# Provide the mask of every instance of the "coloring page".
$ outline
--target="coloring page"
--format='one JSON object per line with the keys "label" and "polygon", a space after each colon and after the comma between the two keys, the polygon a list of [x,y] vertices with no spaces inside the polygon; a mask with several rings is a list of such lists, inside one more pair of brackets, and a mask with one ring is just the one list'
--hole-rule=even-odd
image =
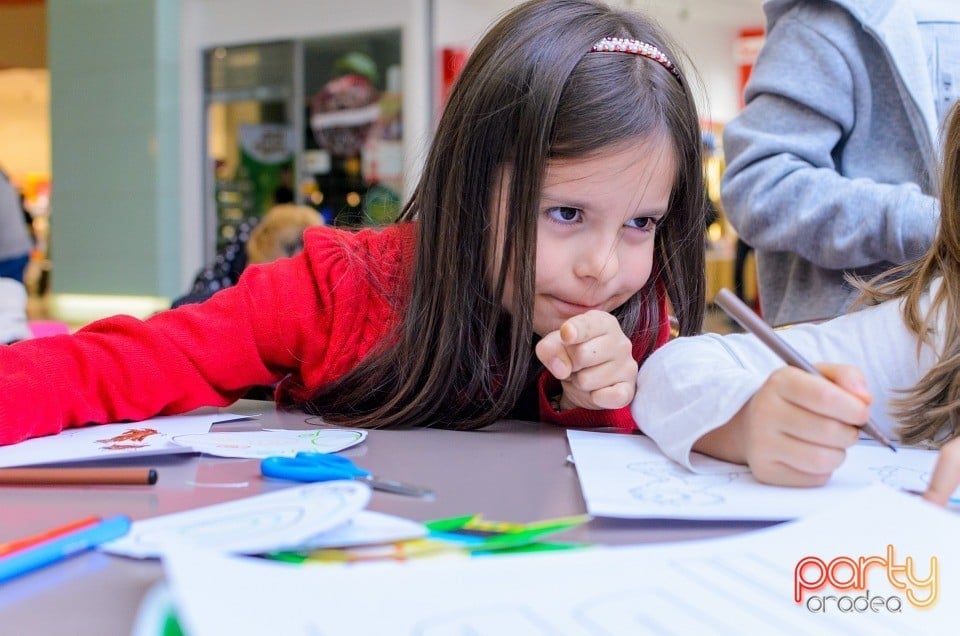
{"label": "coloring page", "polygon": [[175,435],[197,433],[207,433],[213,424],[239,418],[231,414],[218,413],[209,415],[160,417],[133,423],[97,425],[67,429],[56,435],[30,439],[8,446],[0,447],[0,467],[24,466],[28,465],[92,460],[121,457],[184,453],[192,450],[170,442]]}
{"label": "coloring page", "polygon": [[907,490],[924,490],[938,453],[930,450],[899,448],[896,453],[874,442],[864,440],[848,450],[846,460],[825,486],[818,488],[791,488],[760,484],[745,466],[728,463],[700,455],[695,463],[701,470],[695,473],[667,458],[648,437],[637,435],[627,435],[569,430],[567,434],[588,512],[595,516],[634,518],[663,518],[719,520],[782,520],[793,519],[830,504],[831,499],[876,483]]}
{"label": "coloring page", "polygon": [[[913,634],[954,633],[960,618],[960,604],[952,602],[947,590],[957,571],[945,565],[960,560],[960,517],[884,486],[872,486],[836,498],[838,507],[800,520],[726,538],[470,559],[439,558],[345,566],[325,564],[301,565],[175,549],[164,556],[164,567],[184,632],[195,634],[275,633],[280,634],[387,634],[406,636],[490,635],[565,636],[634,636],[646,634]],[[863,568],[861,588],[852,589],[849,568],[826,569],[835,559],[856,564],[862,557],[874,564]],[[798,563],[807,564],[798,576]]]}
{"label": "coloring page", "polygon": [[207,454],[223,457],[261,459],[272,456],[292,457],[299,452],[334,453],[361,443],[366,439],[367,431],[332,428],[319,428],[311,430],[272,430],[225,432],[212,432],[178,435],[173,438],[173,443]]}
{"label": "coloring page", "polygon": [[184,545],[237,554],[256,554],[297,548],[319,534],[337,527],[351,519],[365,507],[370,497],[370,487],[355,481],[328,481],[288,488],[260,495],[135,522],[126,536],[101,546],[106,552],[140,558],[158,557],[171,546]]}

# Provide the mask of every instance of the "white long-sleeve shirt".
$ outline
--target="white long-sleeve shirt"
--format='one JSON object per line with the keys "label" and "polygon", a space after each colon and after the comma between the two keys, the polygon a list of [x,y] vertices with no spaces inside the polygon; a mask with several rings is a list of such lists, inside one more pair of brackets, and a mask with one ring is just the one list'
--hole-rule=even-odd
{"label": "white long-sleeve shirt", "polygon": [[[697,456],[691,457],[691,448],[700,437],[728,422],[760,388],[772,371],[785,365],[781,359],[754,336],[746,334],[707,334],[673,340],[649,357],[639,371],[637,392],[632,404],[632,414],[641,431],[653,439],[667,456],[692,470],[697,471]],[[854,365],[864,371],[872,397],[871,415],[880,430],[891,439],[896,439],[896,424],[888,402],[902,391],[912,388],[933,365],[941,346],[942,329],[938,328],[931,345],[925,344],[917,353],[917,338],[909,332],[903,320],[900,301],[891,301],[819,324],[805,324],[778,331],[779,335],[812,363],[828,362]],[[920,308],[923,316],[929,310],[931,294],[940,286],[937,280],[922,298]]]}

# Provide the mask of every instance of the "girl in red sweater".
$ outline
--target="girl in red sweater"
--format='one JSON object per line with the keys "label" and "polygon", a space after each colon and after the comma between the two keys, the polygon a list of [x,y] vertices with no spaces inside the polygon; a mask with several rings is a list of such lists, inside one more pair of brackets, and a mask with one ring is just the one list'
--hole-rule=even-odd
{"label": "girl in red sweater", "polygon": [[486,34],[464,67],[441,118],[419,182],[397,225],[380,230],[309,229],[301,255],[246,269],[238,284],[201,303],[163,312],[143,321],[121,316],[98,321],[72,335],[28,341],[0,349],[0,444],[79,425],[137,419],[232,403],[252,385],[277,384],[277,399],[354,427],[437,426],[460,429],[478,428],[505,417],[537,418],[564,424],[634,427],[628,407],[634,394],[637,363],[668,338],[668,301],[684,335],[699,332],[704,304],[704,191],[700,157],[700,129],[689,83],[664,35],[645,18],[588,0],[535,0],[516,7]]}

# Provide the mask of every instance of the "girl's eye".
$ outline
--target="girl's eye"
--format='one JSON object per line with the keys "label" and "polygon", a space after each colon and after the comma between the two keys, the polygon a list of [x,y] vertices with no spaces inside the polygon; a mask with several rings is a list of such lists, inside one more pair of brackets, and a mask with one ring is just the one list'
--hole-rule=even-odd
{"label": "girl's eye", "polygon": [[658,219],[651,217],[637,217],[627,222],[626,226],[644,231],[654,231],[659,223]]}
{"label": "girl's eye", "polygon": [[547,210],[547,215],[554,221],[566,224],[578,222],[581,219],[582,213],[580,209],[569,207],[555,207]]}

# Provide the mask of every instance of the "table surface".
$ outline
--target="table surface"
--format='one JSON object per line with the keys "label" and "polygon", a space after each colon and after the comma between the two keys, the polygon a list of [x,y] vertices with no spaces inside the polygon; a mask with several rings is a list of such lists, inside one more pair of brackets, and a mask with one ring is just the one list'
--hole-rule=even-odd
{"label": "table surface", "polygon": [[[550,425],[504,420],[482,431],[462,432],[427,429],[396,431],[371,430],[365,443],[342,452],[379,476],[430,487],[437,493],[432,502],[375,491],[367,508],[416,520],[480,513],[489,520],[524,522],[586,513],[574,466],[569,461],[565,429]],[[192,454],[128,460],[125,465],[157,467],[160,478],[155,486],[0,487],[0,542],[22,537],[90,515],[126,514],[138,520],[266,492],[292,484],[262,479],[257,460],[229,459]],[[4,634],[68,634],[72,636],[130,634],[143,594],[164,575],[158,560],[136,560],[91,552],[0,585],[0,625]],[[595,519],[556,538],[607,545],[691,540],[723,536],[767,525],[747,522],[689,522],[670,520],[633,520]],[[259,416],[254,420],[215,426],[214,430],[248,430],[262,428],[305,429],[318,420],[302,414],[277,411],[272,403],[243,400],[220,412]],[[204,409],[196,413],[215,413],[217,409]]]}

